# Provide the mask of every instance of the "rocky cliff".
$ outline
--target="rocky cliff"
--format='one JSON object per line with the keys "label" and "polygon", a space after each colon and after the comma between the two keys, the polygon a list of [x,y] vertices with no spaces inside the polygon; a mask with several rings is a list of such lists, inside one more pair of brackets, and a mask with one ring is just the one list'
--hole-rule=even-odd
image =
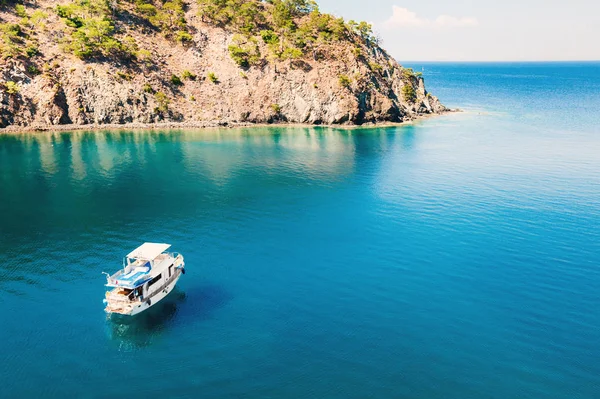
{"label": "rocky cliff", "polygon": [[[75,2],[39,0],[25,4],[6,3],[0,10],[1,45],[0,78],[0,127],[16,126],[44,128],[54,125],[120,124],[169,122],[262,123],[356,124],[407,121],[422,115],[444,112],[446,108],[426,90],[421,75],[402,67],[379,46],[368,25],[349,22],[321,13],[312,1],[238,1],[237,6],[246,8],[252,3],[254,11],[227,10],[224,1],[190,0],[166,2],[136,1],[79,0]],[[239,19],[247,12],[253,19]]]}

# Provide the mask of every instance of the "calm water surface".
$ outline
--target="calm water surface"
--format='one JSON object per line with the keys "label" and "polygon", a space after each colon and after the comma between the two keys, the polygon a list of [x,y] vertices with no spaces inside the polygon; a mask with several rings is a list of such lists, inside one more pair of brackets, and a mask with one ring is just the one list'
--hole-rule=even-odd
{"label": "calm water surface", "polygon": [[[469,111],[398,128],[352,130],[288,128],[199,131],[64,133],[0,137],[0,380],[0,397],[52,397],[353,398],[600,398],[600,116],[600,64],[582,64],[434,64],[410,65],[424,72],[429,88],[448,105]],[[186,256],[187,272],[168,299],[135,319],[107,319],[103,312],[104,272],[119,269],[122,256],[144,241],[168,242]]]}

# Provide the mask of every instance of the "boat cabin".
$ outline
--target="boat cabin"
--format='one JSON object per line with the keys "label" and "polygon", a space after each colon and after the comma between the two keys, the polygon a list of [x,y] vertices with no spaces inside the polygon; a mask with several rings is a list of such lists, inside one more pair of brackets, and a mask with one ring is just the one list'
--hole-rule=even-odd
{"label": "boat cabin", "polygon": [[145,243],[141,246],[127,255],[123,261],[123,269],[108,278],[107,287],[115,288],[107,293],[113,300],[126,301],[143,301],[146,297],[160,286],[153,287],[155,284],[166,281],[175,274],[175,270],[174,261],[178,254],[170,254],[164,252],[171,246],[167,244]]}
{"label": "boat cabin", "polygon": [[106,286],[113,289],[106,293],[105,301],[107,313],[114,313],[131,314],[135,311],[142,311],[140,307],[143,302],[146,307],[150,307],[152,303],[162,299],[174,286],[181,274],[185,272],[183,257],[179,254],[165,252],[170,248],[169,244],[145,243],[124,257],[123,268],[111,276],[107,274],[107,282]]}

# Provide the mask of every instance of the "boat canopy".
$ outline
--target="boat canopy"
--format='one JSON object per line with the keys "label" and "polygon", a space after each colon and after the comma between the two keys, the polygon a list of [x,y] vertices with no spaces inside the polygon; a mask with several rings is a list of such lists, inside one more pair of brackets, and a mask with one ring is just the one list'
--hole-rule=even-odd
{"label": "boat canopy", "polygon": [[128,258],[135,259],[139,259],[151,261],[155,259],[159,255],[172,246],[170,244],[158,243],[145,243],[127,255]]}

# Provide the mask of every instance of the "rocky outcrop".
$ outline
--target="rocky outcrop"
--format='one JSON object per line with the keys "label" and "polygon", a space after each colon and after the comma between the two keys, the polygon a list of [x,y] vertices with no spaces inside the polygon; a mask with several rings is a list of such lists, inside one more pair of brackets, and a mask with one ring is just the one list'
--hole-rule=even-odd
{"label": "rocky outcrop", "polygon": [[[186,17],[194,33],[192,41],[185,46],[175,45],[158,34],[136,32],[135,38],[142,48],[149,49],[154,60],[153,64],[111,62],[107,60],[86,62],[61,51],[60,40],[49,33],[49,27],[37,34],[42,53],[31,59],[11,59],[0,65],[0,82],[6,87],[0,93],[0,127],[16,126],[44,128],[64,124],[87,125],[179,122],[260,123],[357,124],[407,121],[423,115],[440,113],[447,110],[437,99],[426,91],[423,78],[403,68],[378,46],[362,48],[359,56],[353,45],[341,43],[325,57],[310,57],[295,61],[266,60],[249,68],[241,68],[231,59],[228,48],[234,33],[204,23],[197,18],[191,6]],[[173,84],[172,75],[182,77],[184,71],[191,71],[196,78],[182,79],[182,84]],[[9,93],[6,82],[15,82],[18,88]],[[50,15],[48,25],[59,24],[58,17]],[[11,15],[0,13],[4,20],[10,20]]]}

